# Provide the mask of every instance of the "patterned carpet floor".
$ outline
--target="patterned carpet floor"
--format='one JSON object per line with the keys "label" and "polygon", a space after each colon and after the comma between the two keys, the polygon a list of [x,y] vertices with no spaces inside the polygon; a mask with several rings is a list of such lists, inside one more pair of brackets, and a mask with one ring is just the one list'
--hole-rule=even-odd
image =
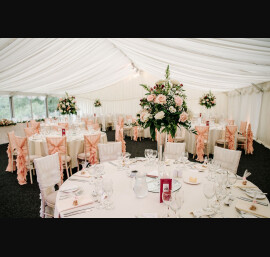
{"label": "patterned carpet floor", "polygon": [[[37,181],[35,176],[33,176],[33,184],[30,184],[30,179],[28,174],[27,178],[28,184],[20,186],[17,181],[17,176],[16,172],[12,173],[5,171],[8,161],[6,150],[7,150],[7,144],[2,144],[0,147],[0,218],[39,218],[40,203],[39,194],[40,193]],[[242,152],[237,174],[241,176],[247,168],[251,173],[250,180],[254,183],[264,192],[270,193],[270,150],[266,148],[262,145],[254,141],[254,155],[246,155]],[[157,146],[156,142],[149,139],[145,139],[135,142],[126,137],[126,148],[127,152],[131,153],[131,157],[140,157],[144,156],[144,149],[148,148],[155,149]],[[107,131],[108,141],[114,141],[114,131]],[[194,161],[190,153],[189,160]],[[73,169],[73,173],[77,172],[77,168]]]}

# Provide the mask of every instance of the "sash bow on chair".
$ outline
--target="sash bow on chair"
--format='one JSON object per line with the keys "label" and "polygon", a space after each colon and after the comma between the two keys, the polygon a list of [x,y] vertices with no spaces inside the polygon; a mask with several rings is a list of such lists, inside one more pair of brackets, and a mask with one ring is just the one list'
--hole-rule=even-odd
{"label": "sash bow on chair", "polygon": [[197,130],[196,141],[196,147],[197,159],[195,160],[202,162],[203,160],[204,150],[204,146],[205,134],[209,128],[210,127],[205,127],[201,126],[203,127],[196,127],[195,129]]}
{"label": "sash bow on chair", "polygon": [[89,163],[91,163],[91,165],[96,164],[98,163],[97,152],[98,148],[98,144],[100,140],[101,135],[100,133],[96,135],[85,136],[85,140],[86,148],[89,149],[90,154],[89,159]]}
{"label": "sash bow on chair", "polygon": [[226,136],[228,143],[228,148],[231,150],[235,150],[234,143],[235,145],[235,134],[237,130],[237,127],[235,126],[227,126],[226,129],[227,127],[227,132]]}
{"label": "sash bow on chair", "polygon": [[27,138],[16,138],[17,148],[17,158],[16,162],[17,170],[17,179],[19,184],[22,185],[26,184],[27,182],[26,183],[27,170],[26,163],[27,147],[26,149]]}
{"label": "sash bow on chair", "polygon": [[249,154],[253,154],[254,149],[253,146],[253,134],[251,130],[251,124],[248,125],[247,136],[247,153]]}

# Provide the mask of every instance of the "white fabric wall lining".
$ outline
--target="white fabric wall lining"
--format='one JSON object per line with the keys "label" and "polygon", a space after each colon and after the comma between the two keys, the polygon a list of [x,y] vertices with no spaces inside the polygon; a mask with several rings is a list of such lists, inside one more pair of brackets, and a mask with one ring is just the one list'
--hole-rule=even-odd
{"label": "white fabric wall lining", "polygon": [[[139,76],[132,75],[121,81],[103,89],[94,91],[87,94],[76,96],[81,115],[84,113],[91,114],[96,113],[99,111],[103,114],[119,113],[126,114],[130,114],[135,117],[136,113],[140,110],[140,99],[145,96],[146,91],[139,84],[145,84],[149,86],[154,86],[157,81],[162,78],[153,77],[153,76],[146,72],[141,72]],[[199,98],[208,91],[200,90],[196,90],[184,85],[184,89],[187,96],[187,104],[192,113],[205,113],[206,109],[199,105]],[[222,115],[227,118],[227,94],[225,93],[213,91],[217,98],[217,105],[209,113],[217,116]],[[94,108],[94,100],[98,98],[101,101],[102,107],[98,108]]]}

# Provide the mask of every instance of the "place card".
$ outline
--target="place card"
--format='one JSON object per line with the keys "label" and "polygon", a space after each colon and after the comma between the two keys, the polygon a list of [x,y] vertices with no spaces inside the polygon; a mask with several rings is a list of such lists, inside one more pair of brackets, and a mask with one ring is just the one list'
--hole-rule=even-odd
{"label": "place card", "polygon": [[164,179],[160,179],[160,203],[163,203],[162,196],[163,192],[167,192],[172,190],[172,179],[166,178],[162,178]]}

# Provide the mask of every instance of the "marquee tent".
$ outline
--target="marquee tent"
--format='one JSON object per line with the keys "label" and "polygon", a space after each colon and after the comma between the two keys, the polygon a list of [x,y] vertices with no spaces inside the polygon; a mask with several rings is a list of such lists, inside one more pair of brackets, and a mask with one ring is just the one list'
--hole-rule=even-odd
{"label": "marquee tent", "polygon": [[267,129],[270,125],[269,113],[270,63],[270,38],[264,38],[105,38],[0,38],[0,93],[5,95],[30,94],[63,95],[67,92],[74,95],[78,98],[78,105],[84,113],[93,112],[93,101],[98,97],[103,104],[103,113],[116,112],[135,114],[139,109],[139,100],[144,94],[144,90],[138,85],[142,83],[152,85],[159,79],[163,79],[166,67],[170,64],[171,78],[181,81],[188,96],[187,104],[194,113],[203,111],[198,103],[199,97],[205,92],[211,90],[217,97],[217,105],[212,111],[218,115],[223,115],[227,118],[235,119],[236,123],[240,124],[241,120],[246,120],[251,123],[255,139],[270,147],[270,134]]}

